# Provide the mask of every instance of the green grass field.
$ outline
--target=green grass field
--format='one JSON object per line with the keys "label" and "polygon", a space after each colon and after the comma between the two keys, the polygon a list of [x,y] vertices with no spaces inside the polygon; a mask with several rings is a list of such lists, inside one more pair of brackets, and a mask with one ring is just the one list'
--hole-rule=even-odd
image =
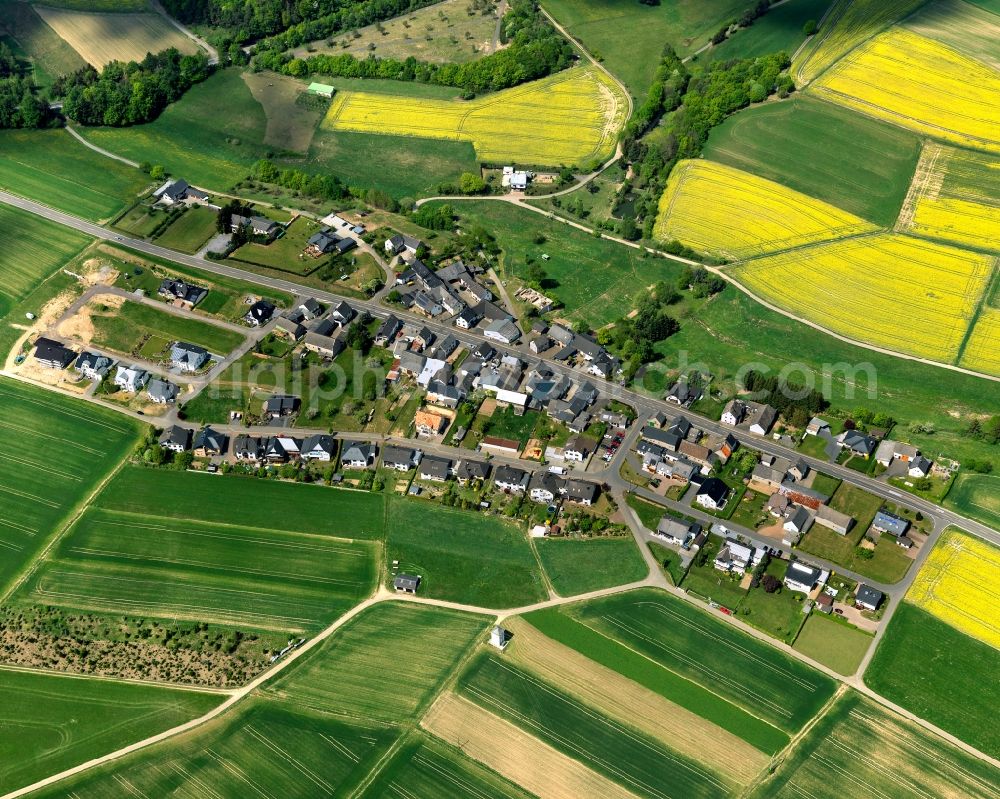
{"label": "green grass field", "polygon": [[24,672],[0,669],[0,791],[8,792],[199,716],[220,702],[221,697],[209,693],[103,680]]}
{"label": "green grass field", "polygon": [[92,315],[94,344],[120,353],[139,355],[153,360],[170,354],[164,351],[172,341],[183,341],[201,346],[215,354],[226,355],[242,343],[245,338],[237,332],[219,327],[208,322],[167,312],[154,306],[127,301],[109,316],[101,313]]}
{"label": "green grass field", "polygon": [[[151,513],[176,519],[188,519],[195,507],[199,521],[223,524],[239,524],[246,521],[246,514],[251,513],[254,527],[357,539],[381,539],[384,529],[384,497],[378,494],[341,490],[319,486],[270,481],[252,478],[223,477],[165,470],[126,468],[110,482],[100,496],[99,507],[106,510],[136,513]],[[184,496],[186,504],[178,504],[173,499]]]}
{"label": "green grass field", "polygon": [[805,39],[803,28],[808,20],[819,21],[833,0],[792,0],[770,10],[762,17],[756,20],[751,27],[739,30],[723,43],[698,56],[698,60],[719,61],[738,58],[753,58],[784,50],[790,57]]}
{"label": "green grass field", "polygon": [[841,698],[783,761],[774,773],[748,795],[753,799],[841,799],[845,796],[877,796],[904,799],[951,796],[973,799],[997,799],[1000,795],[1000,771],[885,708],[851,691]]}
{"label": "green grass field", "polygon": [[809,617],[794,643],[795,649],[845,676],[851,676],[856,672],[873,639],[870,634],[851,626],[814,611]]}
{"label": "green grass field", "polygon": [[568,596],[642,580],[647,574],[647,566],[630,535],[626,538],[615,538],[584,540],[574,540],[542,539],[535,542],[538,555],[553,587],[560,596]]}
{"label": "green grass field", "polygon": [[[738,616],[744,621],[785,643],[792,643],[804,620],[802,596],[785,588],[771,595],[759,587],[750,589],[739,605]],[[773,559],[765,571],[779,580],[783,580],[788,566],[788,561]]]}
{"label": "green grass field", "polygon": [[580,39],[593,55],[603,60],[605,66],[626,84],[633,96],[643,97],[651,82],[665,44],[669,43],[684,57],[706,44],[723,23],[736,18],[748,5],[741,0],[681,0],[656,6],[618,0],[550,0],[545,7],[572,36]]}
{"label": "green grass field", "polygon": [[422,575],[420,595],[486,607],[503,608],[528,604],[545,598],[540,569],[524,532],[512,523],[473,512],[447,508],[441,505],[420,500],[390,498],[385,552],[387,563],[399,560],[399,571]]}
{"label": "green grass field", "polygon": [[10,582],[41,550],[75,509],[133,446],[138,436],[139,425],[114,413],[43,390],[0,378],[0,402],[7,410],[0,423],[0,494],[4,509],[0,517],[0,595],[4,594]]}
{"label": "green grass field", "polygon": [[[756,174],[832,204],[878,224],[891,226],[895,221],[907,192],[920,153],[920,141],[915,135],[849,110],[805,96],[796,96],[786,101],[759,105],[735,115],[713,130],[704,151],[704,157]],[[795,5],[798,0],[794,0],[764,17]]]}
{"label": "green grass field", "polygon": [[399,733],[394,729],[360,722],[348,723],[302,708],[253,699],[210,724],[57,785],[37,795],[43,797],[77,796],[81,799],[117,799],[124,796],[283,797],[290,799],[309,799],[347,795],[386,754]]}
{"label": "green grass field", "polygon": [[151,183],[150,178],[139,170],[91,151],[63,130],[2,130],[0,134],[0,187],[9,191],[90,220],[108,220],[117,214]]}
{"label": "green grass field", "polygon": [[[642,257],[631,249],[608,241],[598,240],[594,236],[505,203],[485,202],[464,202],[454,206],[463,227],[479,224],[494,235],[504,252],[498,271],[502,277],[523,277],[527,269],[526,257],[542,263],[548,280],[546,293],[562,302],[567,308],[559,314],[573,321],[582,320],[597,327],[619,318],[629,310],[631,299],[641,290],[661,280],[669,280],[679,272],[678,265],[667,260]],[[533,240],[543,234],[548,241],[539,245]],[[542,254],[550,255],[549,261],[542,260]]]}
{"label": "green grass field", "polygon": [[865,684],[887,698],[993,757],[1000,757],[1000,728],[994,723],[995,709],[1000,701],[1000,684],[994,678],[1000,668],[1000,652],[992,647],[960,632],[923,610],[904,601],[896,611],[864,676]]}
{"label": "green grass field", "polygon": [[309,274],[329,259],[325,256],[317,259],[301,255],[312,235],[323,228],[320,224],[303,216],[299,216],[289,225],[281,236],[267,244],[249,243],[242,246],[233,253],[231,258],[238,266],[243,262],[300,274]]}
{"label": "green grass field", "polygon": [[186,253],[195,253],[213,236],[217,233],[216,225],[217,213],[211,209],[201,206],[196,206],[187,210],[162,233],[156,239],[156,244]]}
{"label": "green grass field", "polygon": [[731,794],[739,787],[737,783],[669,749],[657,741],[591,708],[574,697],[491,655],[485,655],[478,658],[458,682],[458,692],[490,712],[507,720],[639,796],[703,799]]}
{"label": "green grass field", "polygon": [[408,799],[496,799],[531,799],[523,790],[467,757],[456,749],[429,735],[417,732],[411,734],[393,755],[392,759],[382,765],[376,777],[362,795],[366,799],[389,799],[404,796]]}
{"label": "green grass field", "polygon": [[374,542],[337,540],[321,536],[253,527],[252,517],[243,522],[234,512],[231,524],[210,524],[198,520],[198,507],[188,507],[191,519],[165,518],[149,507],[136,514],[90,508],[62,540],[24,588],[25,598],[38,604],[100,612],[126,611],[135,615],[235,625],[245,628],[301,633],[320,628],[369,595],[375,587],[378,549]]}
{"label": "green grass field", "polygon": [[945,506],[976,520],[1000,530],[1000,475],[984,475],[965,472],[957,477],[946,497]]}
{"label": "green grass field", "polygon": [[322,644],[318,652],[297,662],[263,690],[265,694],[330,715],[353,719],[363,718],[371,722],[403,722],[416,717],[459,663],[474,641],[485,634],[489,618],[447,610],[397,602],[377,604],[350,621]]}
{"label": "green grass field", "polygon": [[15,303],[28,295],[41,283],[86,246],[91,241],[88,237],[25,212],[0,204],[0,226],[4,231],[4,245],[0,252],[0,318],[6,315]]}

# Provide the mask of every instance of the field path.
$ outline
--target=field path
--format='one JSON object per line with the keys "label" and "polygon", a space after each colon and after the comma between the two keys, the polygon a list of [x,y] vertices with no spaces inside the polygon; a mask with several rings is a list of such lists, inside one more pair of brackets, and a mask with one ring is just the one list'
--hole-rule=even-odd
{"label": "field path", "polygon": [[139,163],[121,156],[99,147],[81,136],[71,125],[67,124],[65,127],[66,131],[78,141],[86,147],[104,156],[123,163],[134,168],[139,168]]}
{"label": "field path", "polygon": [[218,51],[205,40],[195,34],[178,21],[168,14],[159,0],[150,0],[150,4],[155,11],[164,17],[167,21],[208,53],[209,59],[209,63],[214,65],[219,63],[219,58]]}

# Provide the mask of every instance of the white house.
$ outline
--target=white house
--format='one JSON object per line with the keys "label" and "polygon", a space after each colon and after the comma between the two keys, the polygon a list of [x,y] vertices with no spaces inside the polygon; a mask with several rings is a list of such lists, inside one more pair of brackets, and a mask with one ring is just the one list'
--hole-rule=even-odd
{"label": "white house", "polygon": [[695,500],[697,504],[710,510],[718,510],[726,506],[730,491],[729,485],[717,478],[708,478],[702,484],[698,490]]}
{"label": "white house", "polygon": [[139,392],[146,384],[150,378],[149,373],[134,365],[130,367],[119,366],[114,379],[115,386],[127,392]]}
{"label": "white house", "polygon": [[741,572],[745,571],[753,559],[754,555],[754,548],[742,544],[733,539],[728,539],[717,555],[713,563],[714,567],[719,570]]}

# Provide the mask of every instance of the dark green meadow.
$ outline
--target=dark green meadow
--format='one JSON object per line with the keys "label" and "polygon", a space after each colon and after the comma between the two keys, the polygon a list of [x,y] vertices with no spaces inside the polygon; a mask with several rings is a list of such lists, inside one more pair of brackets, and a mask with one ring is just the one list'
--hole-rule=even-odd
{"label": "dark green meadow", "polygon": [[920,151],[920,140],[913,134],[838,106],[805,96],[795,96],[783,102],[762,104],[736,114],[711,132],[703,157],[756,174],[837,206],[880,225],[893,226],[912,179]]}
{"label": "dark green meadow", "polygon": [[0,513],[0,595],[5,593],[11,581],[32,561],[105,477],[131,449],[138,440],[140,425],[110,411],[75,401],[49,391],[0,378],[0,407],[5,409],[0,419]]}
{"label": "dark green meadow", "polygon": [[791,56],[805,40],[803,29],[808,20],[819,21],[833,0],[792,0],[771,9],[748,28],[740,29],[719,45],[698,56],[697,60],[724,61],[729,59],[757,57],[782,51]]}
{"label": "dark green meadow", "polygon": [[996,708],[1000,706],[1000,683],[995,679],[1000,667],[1000,651],[960,632],[918,607],[903,601],[895,612],[873,658],[864,675],[865,684],[883,696],[993,757],[1000,757],[1000,728],[995,722]]}
{"label": "dark green meadow", "polygon": [[554,589],[563,597],[642,580],[648,573],[647,566],[632,537],[628,536],[620,538],[597,538],[585,540],[563,539],[540,539],[534,542],[539,558]]}
{"label": "dark green meadow", "polygon": [[217,694],[149,685],[0,669],[0,792],[8,792],[199,716],[222,701]]}
{"label": "dark green meadow", "polygon": [[593,709],[566,693],[492,655],[482,655],[460,679],[456,688],[459,693],[490,712],[503,718],[591,769],[640,796],[680,799],[708,799],[732,794],[738,789],[738,784],[667,748],[657,741]]}
{"label": "dark green meadow", "polygon": [[384,532],[384,497],[379,494],[265,480],[129,467],[116,476],[101,495],[98,505],[101,509],[138,514],[148,514],[177,519],[188,519],[225,524],[246,524],[254,527],[356,539],[381,539]]}

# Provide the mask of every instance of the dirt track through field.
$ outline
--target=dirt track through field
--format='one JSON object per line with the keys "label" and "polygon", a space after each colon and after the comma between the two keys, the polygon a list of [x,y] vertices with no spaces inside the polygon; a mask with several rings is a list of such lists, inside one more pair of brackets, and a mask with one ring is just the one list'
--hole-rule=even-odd
{"label": "dirt track through field", "polygon": [[438,699],[421,722],[421,726],[459,748],[466,754],[543,799],[578,799],[582,797],[601,797],[605,799],[639,799],[634,794],[525,732],[513,724],[492,714],[470,701],[449,692]]}
{"label": "dirt track through field", "polygon": [[522,619],[511,619],[505,624],[514,634],[508,654],[513,663],[523,667],[623,724],[629,725],[658,740],[672,750],[731,776],[739,782],[749,782],[769,761],[769,757],[740,738],[614,671],[549,638]]}

